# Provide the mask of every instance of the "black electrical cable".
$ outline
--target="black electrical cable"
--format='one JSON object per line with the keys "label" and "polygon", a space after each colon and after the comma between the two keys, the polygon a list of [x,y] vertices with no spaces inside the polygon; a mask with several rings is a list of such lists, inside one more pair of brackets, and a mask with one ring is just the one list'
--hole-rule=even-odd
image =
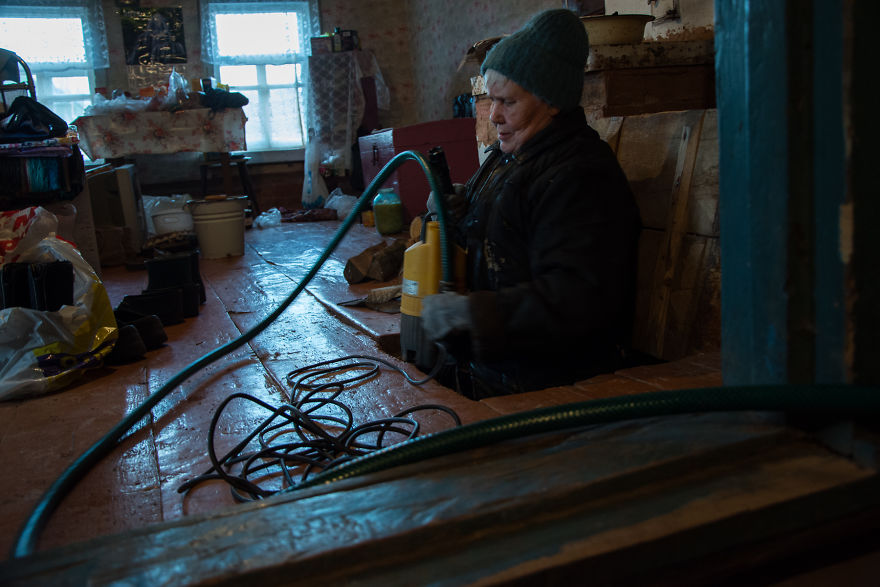
{"label": "black electrical cable", "polygon": [[[212,467],[203,474],[181,485],[177,490],[183,494],[204,481],[221,480],[228,484],[234,498],[240,501],[250,501],[264,498],[306,482],[312,474],[325,472],[352,460],[386,448],[395,443],[385,441],[390,433],[403,437],[398,442],[411,441],[419,437],[421,425],[413,414],[426,411],[439,411],[449,415],[455,426],[461,426],[461,420],[452,408],[435,404],[420,405],[408,408],[395,415],[355,425],[353,411],[338,398],[348,385],[360,384],[378,376],[381,364],[397,371],[411,384],[420,385],[429,382],[446,361],[446,351],[441,348],[432,374],[421,380],[414,379],[405,370],[382,358],[363,355],[352,355],[321,362],[291,371],[286,378],[291,387],[290,402],[276,406],[245,393],[235,393],[224,399],[213,415],[209,428],[207,451]],[[215,437],[218,424],[224,411],[235,400],[252,402],[267,411],[268,415],[233,448],[220,458],[216,454]]]}

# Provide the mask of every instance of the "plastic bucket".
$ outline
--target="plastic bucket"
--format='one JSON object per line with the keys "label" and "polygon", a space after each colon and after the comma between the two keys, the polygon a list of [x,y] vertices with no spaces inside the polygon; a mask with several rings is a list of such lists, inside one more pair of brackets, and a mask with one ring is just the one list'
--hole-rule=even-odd
{"label": "plastic bucket", "polygon": [[220,199],[196,200],[187,202],[192,218],[202,257],[208,259],[222,258],[229,256],[240,256],[244,254],[245,208],[247,201],[247,196]]}
{"label": "plastic bucket", "polygon": [[154,228],[156,234],[164,234],[182,231],[189,231],[193,230],[193,218],[189,211],[180,208],[178,209],[168,209],[155,212],[151,217],[153,222]]}

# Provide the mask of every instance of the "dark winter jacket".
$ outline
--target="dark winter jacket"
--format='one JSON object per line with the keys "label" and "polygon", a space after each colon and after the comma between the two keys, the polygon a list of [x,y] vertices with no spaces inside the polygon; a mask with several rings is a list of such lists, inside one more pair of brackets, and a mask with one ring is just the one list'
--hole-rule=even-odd
{"label": "dark winter jacket", "polygon": [[469,302],[473,324],[470,353],[480,369],[493,371],[515,392],[569,383],[618,368],[621,350],[627,346],[631,333],[635,291],[636,251],[640,225],[637,207],[627,181],[612,150],[587,123],[581,107],[557,115],[550,125],[525,143],[517,153],[504,154],[496,144],[467,187],[468,212],[457,226],[459,243],[467,246]]}

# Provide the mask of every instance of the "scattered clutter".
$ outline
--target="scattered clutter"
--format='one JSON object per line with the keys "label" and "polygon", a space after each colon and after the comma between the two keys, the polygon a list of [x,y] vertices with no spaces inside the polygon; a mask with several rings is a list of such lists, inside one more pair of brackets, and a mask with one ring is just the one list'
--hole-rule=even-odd
{"label": "scattered clutter", "polygon": [[354,307],[362,306],[372,310],[395,314],[400,312],[400,301],[402,285],[391,285],[393,286],[380,287],[370,290],[366,296],[359,298],[337,303],[341,306]]}
{"label": "scattered clutter", "polygon": [[378,281],[387,281],[397,276],[400,272],[406,247],[405,241],[396,240],[389,244],[383,241],[366,249],[348,260],[343,271],[343,275],[348,283],[352,284],[371,279]]}
{"label": "scattered clutter", "polygon": [[354,196],[344,194],[341,189],[337,187],[330,193],[326,203],[325,202],[324,207],[336,210],[338,218],[346,218],[351,212],[357,203],[358,198]]}
{"label": "scattered clutter", "polygon": [[263,228],[267,228],[275,226],[280,226],[281,222],[281,211],[277,208],[272,208],[266,212],[261,213],[253,222],[253,227],[262,229]]}
{"label": "scattered clutter", "polygon": [[168,339],[163,327],[183,322],[186,318],[198,316],[200,306],[206,302],[205,288],[199,270],[199,253],[193,250],[179,253],[163,254],[147,261],[148,284],[141,294],[126,295],[114,311],[119,330],[119,339],[107,361],[112,365],[141,360],[146,352],[160,347]]}
{"label": "scattered clutter", "polygon": [[39,206],[25,209],[0,213],[0,260],[3,264],[2,277],[3,307],[0,311],[0,399],[5,400],[34,396],[63,388],[88,370],[99,367],[111,351],[118,334],[108,296],[100,278],[73,245],[56,237],[57,221],[54,215]]}
{"label": "scattered clutter", "polygon": [[324,54],[328,53],[358,50],[361,48],[359,37],[357,30],[343,29],[336,27],[332,34],[326,33],[320,36],[311,38],[310,43],[312,54]]}
{"label": "scattered clutter", "polygon": [[338,215],[336,210],[328,208],[315,208],[309,209],[289,210],[283,207],[279,207],[282,222],[304,222],[319,221],[338,220]]}
{"label": "scattered clutter", "polygon": [[142,199],[147,230],[148,234],[156,235],[193,230],[193,224],[191,215],[185,203],[193,198],[187,194],[174,194],[169,196],[155,196],[143,195]]}
{"label": "scattered clutter", "polygon": [[[380,451],[400,442],[417,438],[420,434],[419,413],[442,413],[448,416],[451,427],[462,426],[461,418],[452,408],[435,403],[412,406],[389,417],[365,422],[354,422],[353,410],[338,397],[346,387],[377,376],[382,365],[399,373],[412,385],[421,385],[431,379],[415,380],[403,370],[380,357],[356,356],[330,360],[300,368],[287,374],[289,403],[273,406],[250,394],[234,393],[225,398],[217,409],[208,430],[208,450],[213,464],[208,471],[185,482],[178,488],[178,492],[185,493],[206,481],[221,480],[229,484],[235,498],[240,501],[258,500],[294,487],[353,458]],[[250,402],[264,408],[266,416],[255,429],[245,431],[245,440],[224,455],[216,454],[213,440],[224,412],[231,403],[243,401]],[[247,441],[259,437],[259,448],[253,449],[254,443]]]}
{"label": "scattered clutter", "polygon": [[173,69],[167,81],[156,86],[150,86],[140,89],[136,98],[127,92],[114,91],[109,98],[101,93],[96,93],[92,104],[85,109],[84,116],[95,116],[118,113],[125,113],[186,110],[201,108],[209,108],[215,112],[228,108],[240,107],[248,103],[248,99],[240,93],[213,87],[213,84],[203,84],[202,92],[193,92],[187,79]]}

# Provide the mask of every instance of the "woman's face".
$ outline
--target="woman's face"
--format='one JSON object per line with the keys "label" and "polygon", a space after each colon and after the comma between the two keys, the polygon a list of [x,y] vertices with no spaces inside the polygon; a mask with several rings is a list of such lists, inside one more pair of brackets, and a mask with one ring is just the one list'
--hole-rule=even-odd
{"label": "woman's face", "polygon": [[502,152],[511,153],[516,151],[527,141],[551,122],[552,118],[559,110],[545,102],[516,83],[501,76],[492,75],[488,81],[487,94],[491,101],[490,120],[496,127]]}

